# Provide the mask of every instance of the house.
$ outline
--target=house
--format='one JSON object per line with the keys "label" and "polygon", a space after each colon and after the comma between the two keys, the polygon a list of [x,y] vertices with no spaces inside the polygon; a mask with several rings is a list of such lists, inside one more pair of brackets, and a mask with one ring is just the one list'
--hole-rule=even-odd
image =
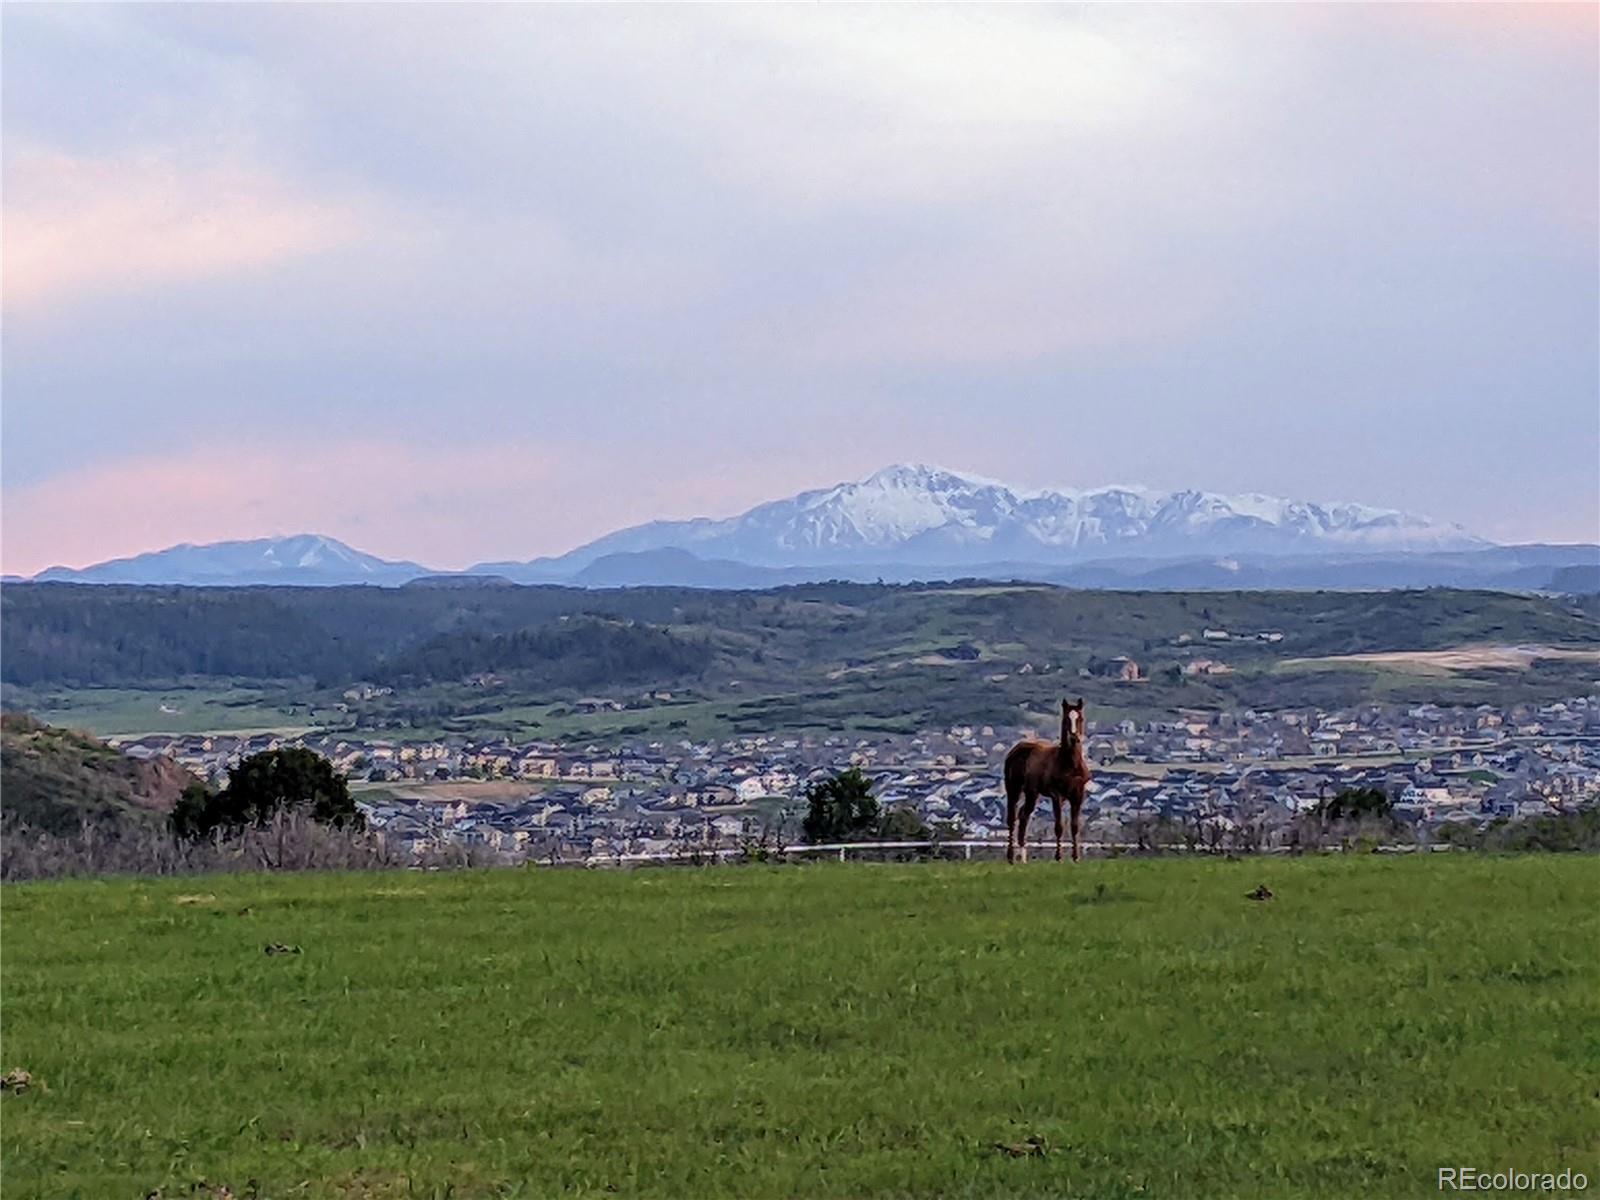
{"label": "house", "polygon": [[1139,664],[1127,656],[1122,655],[1107,659],[1091,658],[1086,674],[1093,677],[1109,679],[1125,682],[1135,682],[1143,678]]}
{"label": "house", "polygon": [[558,764],[556,759],[547,755],[536,753],[526,753],[517,758],[515,765],[516,774],[526,778],[556,778],[558,774]]}
{"label": "house", "polygon": [[526,819],[530,825],[541,828],[548,827],[554,817],[565,814],[564,808],[557,804],[545,803],[534,808],[527,814]]}
{"label": "house", "polygon": [[693,806],[705,808],[724,807],[736,804],[739,799],[734,788],[718,784],[714,784],[693,789],[687,794],[686,802]]}
{"label": "house", "polygon": [[797,783],[795,774],[791,771],[780,769],[775,769],[765,773],[762,777],[762,783],[767,795],[776,796],[786,796],[792,793]]}

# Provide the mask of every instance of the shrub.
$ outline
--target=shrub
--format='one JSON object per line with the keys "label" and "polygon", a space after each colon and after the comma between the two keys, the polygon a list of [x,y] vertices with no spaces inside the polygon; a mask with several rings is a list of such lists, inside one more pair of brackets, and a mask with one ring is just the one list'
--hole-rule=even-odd
{"label": "shrub", "polygon": [[871,783],[858,768],[853,767],[824,781],[811,785],[806,792],[808,808],[802,827],[805,840],[810,843],[845,842],[870,838],[879,825],[880,809],[877,799],[871,794]]}
{"label": "shrub", "polygon": [[351,798],[345,777],[337,772],[328,760],[307,749],[295,747],[268,751],[244,758],[230,773],[228,786],[215,794],[199,783],[187,787],[169,818],[172,832],[182,840],[198,840],[219,831],[232,832],[251,826],[263,826],[282,811],[298,811],[320,824],[361,829],[365,821]]}
{"label": "shrub", "polygon": [[932,839],[934,833],[915,809],[909,806],[895,806],[883,815],[877,833],[878,838],[887,841],[927,841]]}
{"label": "shrub", "polygon": [[0,861],[0,878],[9,881],[77,876],[132,875],[164,876],[264,870],[361,870],[489,866],[506,860],[483,847],[450,845],[417,856],[379,832],[321,824],[298,812],[280,811],[264,824],[194,840],[179,840],[157,827],[129,826],[114,829],[86,822],[74,833],[62,835],[7,817],[0,837],[5,849]]}

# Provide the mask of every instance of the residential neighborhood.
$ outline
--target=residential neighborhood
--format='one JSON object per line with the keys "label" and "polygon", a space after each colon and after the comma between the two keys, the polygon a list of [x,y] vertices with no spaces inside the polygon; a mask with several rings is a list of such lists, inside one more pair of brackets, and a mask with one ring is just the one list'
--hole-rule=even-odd
{"label": "residential neighborhood", "polygon": [[[219,784],[243,756],[288,745],[305,745],[349,777],[367,821],[419,855],[449,845],[479,846],[514,859],[567,862],[797,841],[807,787],[853,765],[869,777],[884,808],[908,807],[946,839],[1005,839],[1005,809],[999,765],[1015,739],[1054,731],[961,725],[916,736],[739,736],[717,741],[629,741],[614,745],[470,740],[378,740],[350,734],[152,735],[115,741],[132,756],[170,755],[197,774]],[[1085,834],[1091,843],[1143,846],[1156,826],[1185,829],[1193,845],[1227,836],[1269,846],[1301,815],[1346,788],[1376,788],[1391,800],[1394,814],[1426,841],[1446,827],[1538,816],[1600,803],[1600,694],[1542,705],[1456,707],[1367,705],[1340,711],[1191,712],[1163,721],[1087,722],[1086,751],[1095,773],[1085,808]],[[1048,817],[1034,822],[1033,838],[1043,837]]]}

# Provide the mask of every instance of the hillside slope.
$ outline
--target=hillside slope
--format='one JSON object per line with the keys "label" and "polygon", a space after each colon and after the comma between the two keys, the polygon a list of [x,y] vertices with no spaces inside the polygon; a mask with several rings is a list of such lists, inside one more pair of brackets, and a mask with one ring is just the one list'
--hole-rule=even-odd
{"label": "hillside slope", "polygon": [[170,809],[194,777],[165,755],[143,760],[128,756],[84,733],[46,725],[23,713],[0,714],[0,792],[6,818],[62,834],[76,830],[84,821],[98,825],[112,825],[129,821],[152,821]]}

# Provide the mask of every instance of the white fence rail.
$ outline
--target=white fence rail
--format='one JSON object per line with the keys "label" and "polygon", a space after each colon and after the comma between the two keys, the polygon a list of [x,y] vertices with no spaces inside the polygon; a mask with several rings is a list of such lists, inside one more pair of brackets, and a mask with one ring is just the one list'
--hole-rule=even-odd
{"label": "white fence rail", "polygon": [[[960,850],[964,859],[971,860],[974,850],[992,850],[1003,854],[1008,844],[1002,840],[900,841],[875,841],[846,843],[794,844],[775,847],[750,846],[664,852],[593,855],[585,858],[554,861],[543,859],[528,861],[540,865],[620,866],[662,862],[713,862],[731,859],[780,858],[795,856],[832,856],[842,863],[854,852],[878,852],[898,850]],[[1401,844],[1372,847],[1378,853],[1448,852],[1452,847],[1440,843],[1426,846]],[[1083,844],[1084,851],[1133,851],[1158,852],[1149,847],[1130,842],[1096,842]],[[1231,851],[1201,846],[1162,846],[1158,853],[1223,856]],[[1279,846],[1246,852],[1248,856],[1292,854],[1295,848]],[[1053,850],[1052,843],[1030,842],[1030,852]],[[1339,846],[1314,852],[1341,852]]]}

